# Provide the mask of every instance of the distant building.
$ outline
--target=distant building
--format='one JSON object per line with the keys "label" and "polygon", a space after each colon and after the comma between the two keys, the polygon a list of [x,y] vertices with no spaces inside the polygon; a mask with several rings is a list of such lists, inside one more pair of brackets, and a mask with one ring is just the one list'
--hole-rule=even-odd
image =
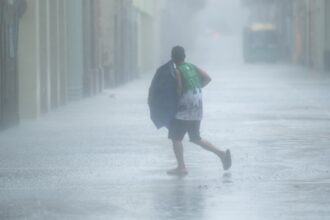
{"label": "distant building", "polygon": [[330,71],[330,2],[327,0],[294,0],[294,6],[293,10],[294,16],[294,26],[293,30],[294,34],[294,49],[293,58],[296,63],[303,64],[314,69],[321,71]]}
{"label": "distant building", "polygon": [[160,21],[159,5],[159,1],[151,0],[132,0],[135,7],[136,18],[135,21],[136,28],[135,32],[137,39],[137,46],[136,50],[138,59],[137,63],[139,72],[148,72],[155,69],[153,68],[158,65],[160,48],[159,47],[160,44],[159,39],[159,32],[162,28],[159,23]]}

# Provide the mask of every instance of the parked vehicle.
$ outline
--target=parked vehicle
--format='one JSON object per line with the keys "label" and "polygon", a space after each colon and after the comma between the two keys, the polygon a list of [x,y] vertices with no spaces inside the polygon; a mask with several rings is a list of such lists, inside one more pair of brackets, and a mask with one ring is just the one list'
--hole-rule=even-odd
{"label": "parked vehicle", "polygon": [[266,23],[257,23],[259,24],[254,24],[249,27],[245,28],[243,36],[243,54],[245,62],[256,62],[260,61],[265,62],[276,62],[279,58],[279,47],[278,34],[277,30],[274,25]]}

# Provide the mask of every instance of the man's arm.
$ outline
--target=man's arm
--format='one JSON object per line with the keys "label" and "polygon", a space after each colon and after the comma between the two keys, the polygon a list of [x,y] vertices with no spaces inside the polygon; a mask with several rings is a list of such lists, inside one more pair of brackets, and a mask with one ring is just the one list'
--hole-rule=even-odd
{"label": "man's arm", "polygon": [[180,72],[176,69],[175,72],[176,70],[176,80],[177,86],[176,84],[176,89],[178,97],[180,97],[182,94],[182,89],[183,91],[182,84],[182,80]]}
{"label": "man's arm", "polygon": [[211,78],[206,72],[201,69],[197,67],[196,67],[198,71],[202,84],[201,86],[204,87],[210,83],[211,82]]}

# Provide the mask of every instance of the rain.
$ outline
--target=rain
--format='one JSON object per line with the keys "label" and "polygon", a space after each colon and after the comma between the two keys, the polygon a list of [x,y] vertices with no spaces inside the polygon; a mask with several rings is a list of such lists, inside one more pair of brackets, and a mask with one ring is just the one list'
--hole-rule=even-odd
{"label": "rain", "polygon": [[[330,1],[325,0],[0,0],[0,220],[38,220],[48,219],[89,220],[100,219],[123,220],[219,220],[330,220]],[[203,107],[195,103],[198,119],[179,107],[190,90],[190,86],[202,90],[202,96],[193,96]],[[173,51],[178,46],[184,49],[185,60],[180,60]],[[187,73],[197,76],[197,84],[189,84]],[[175,127],[174,122],[179,122],[184,128],[184,138],[180,139],[181,127]],[[171,112],[170,94],[174,94],[175,110]],[[183,67],[192,67],[192,72],[184,72]]]}

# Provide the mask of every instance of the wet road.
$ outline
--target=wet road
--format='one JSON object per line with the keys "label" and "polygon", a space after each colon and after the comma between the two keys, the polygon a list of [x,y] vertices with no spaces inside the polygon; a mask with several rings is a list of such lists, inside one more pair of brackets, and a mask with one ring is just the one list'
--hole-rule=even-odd
{"label": "wet road", "polygon": [[147,90],[151,76],[146,76],[123,87],[108,91],[98,96],[65,106],[35,121],[23,123],[18,127],[0,133],[0,219],[80,219],[110,219],[114,220],[137,219],[219,220],[283,220],[330,220],[330,78],[322,74],[309,72],[301,68],[278,65],[228,67],[219,71],[208,69],[213,78],[212,84],[204,91],[205,115],[202,127],[202,135],[221,148],[231,148],[233,156],[233,167],[229,172],[223,173],[219,159],[185,140],[185,157],[190,174],[183,179],[165,175],[167,170],[175,165],[166,130],[157,131],[150,122],[146,102]]}

